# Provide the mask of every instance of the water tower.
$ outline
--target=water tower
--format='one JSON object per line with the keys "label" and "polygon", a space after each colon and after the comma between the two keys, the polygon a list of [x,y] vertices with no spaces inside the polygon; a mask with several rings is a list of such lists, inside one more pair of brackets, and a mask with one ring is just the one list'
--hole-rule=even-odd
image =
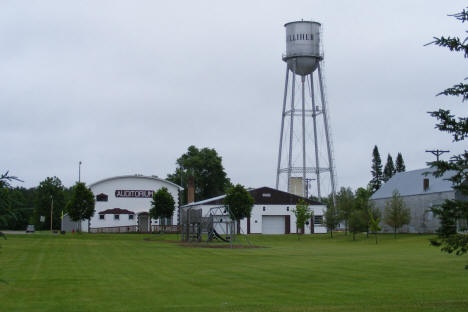
{"label": "water tower", "polygon": [[[321,30],[321,24],[313,21],[296,21],[285,24],[286,32],[286,53],[283,57],[283,61],[287,62],[280,135],[276,183],[276,187],[301,196],[308,196],[315,195],[319,198],[327,194],[323,193],[324,180],[328,179],[327,184],[329,193],[335,194],[335,174],[334,170],[332,146],[322,72],[323,55],[320,42]],[[316,185],[317,193],[308,191],[311,185]],[[300,80],[300,85],[295,81]],[[299,99],[295,93],[299,93]]]}

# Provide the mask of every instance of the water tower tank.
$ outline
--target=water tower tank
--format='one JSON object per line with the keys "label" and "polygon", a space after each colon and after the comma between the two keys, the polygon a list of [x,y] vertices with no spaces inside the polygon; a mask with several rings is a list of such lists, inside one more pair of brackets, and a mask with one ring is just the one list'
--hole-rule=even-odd
{"label": "water tower tank", "polygon": [[296,22],[291,22],[284,25],[286,29],[286,53],[283,57],[283,60],[288,63],[290,70],[301,76],[311,74],[317,67],[319,61],[323,58],[320,52],[320,30],[321,24],[317,22],[307,21],[294,21]]}

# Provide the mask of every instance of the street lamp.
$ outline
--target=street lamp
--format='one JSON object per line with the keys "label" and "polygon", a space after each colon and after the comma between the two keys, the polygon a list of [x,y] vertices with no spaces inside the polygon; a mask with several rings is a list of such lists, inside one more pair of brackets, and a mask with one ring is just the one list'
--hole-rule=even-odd
{"label": "street lamp", "polygon": [[78,182],[81,182],[81,166],[82,162],[80,160],[79,163],[79,178]]}

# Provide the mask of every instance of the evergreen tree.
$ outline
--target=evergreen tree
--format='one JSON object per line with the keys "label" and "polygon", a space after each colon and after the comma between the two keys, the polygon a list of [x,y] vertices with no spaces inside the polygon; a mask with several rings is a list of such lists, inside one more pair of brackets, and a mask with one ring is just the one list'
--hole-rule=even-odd
{"label": "evergreen tree", "polygon": [[395,168],[396,172],[405,172],[406,170],[405,164],[401,153],[398,153],[396,160],[396,164]]}
{"label": "evergreen tree", "polygon": [[[440,246],[443,251],[450,253],[454,252],[458,255],[465,254],[468,250],[468,235],[459,233],[458,230],[468,227],[468,202],[459,200],[447,200],[439,207],[434,207],[432,210],[434,214],[438,216],[441,222],[441,226],[438,230],[438,238],[431,241],[433,245]],[[460,154],[452,156],[449,162],[440,160],[428,163],[431,167],[436,169],[433,174],[437,177],[441,176],[446,172],[451,170],[455,174],[449,179],[453,184],[453,188],[463,197],[468,196],[468,150],[464,150],[464,152]],[[440,109],[429,113],[438,120],[436,127],[438,130],[451,134],[454,142],[464,141],[468,136],[468,117],[457,117],[448,110]],[[458,37],[442,37],[439,38],[435,37],[433,42],[429,43],[448,48],[450,51],[463,52],[464,58],[468,58],[468,36],[461,39]],[[461,82],[439,93],[438,95],[455,96],[460,96],[464,103],[468,98],[468,84]],[[465,9],[461,12],[456,14],[450,15],[463,23],[468,21],[468,13]]]}
{"label": "evergreen tree", "polygon": [[388,154],[386,165],[385,165],[383,173],[383,181],[386,182],[396,173],[396,170],[394,165],[393,160],[390,154]]}
{"label": "evergreen tree", "polygon": [[369,181],[369,186],[372,192],[373,193],[379,189],[381,187],[383,179],[382,167],[381,158],[377,146],[374,146],[373,152],[373,156],[371,170],[372,178],[370,182]]}

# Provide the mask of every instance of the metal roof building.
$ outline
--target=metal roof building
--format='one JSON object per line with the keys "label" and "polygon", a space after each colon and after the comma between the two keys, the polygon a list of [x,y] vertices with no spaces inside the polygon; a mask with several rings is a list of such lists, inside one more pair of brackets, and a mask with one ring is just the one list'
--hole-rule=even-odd
{"label": "metal roof building", "polygon": [[[409,224],[400,229],[401,232],[414,233],[433,233],[439,228],[439,220],[434,216],[430,210],[431,207],[442,204],[446,199],[455,199],[457,195],[452,187],[452,183],[448,180],[453,174],[453,172],[447,172],[441,177],[435,177],[431,174],[435,171],[431,168],[425,168],[411,171],[397,173],[390,179],[377,191],[371,196],[371,200],[377,208],[381,210],[383,217],[385,206],[390,201],[394,190],[398,191],[404,202],[411,212],[411,220]],[[389,232],[393,231],[387,226],[382,224],[383,232]]]}

